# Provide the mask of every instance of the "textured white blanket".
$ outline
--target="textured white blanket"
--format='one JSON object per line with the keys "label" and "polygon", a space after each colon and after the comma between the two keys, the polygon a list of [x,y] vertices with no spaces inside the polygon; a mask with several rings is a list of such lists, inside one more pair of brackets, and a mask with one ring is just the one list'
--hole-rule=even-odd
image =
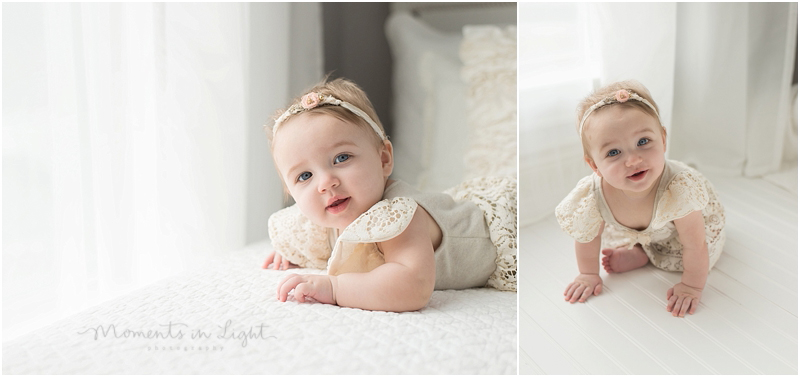
{"label": "textured white blanket", "polygon": [[[286,272],[262,270],[261,266],[270,243],[257,243],[197,270],[164,280],[3,344],[3,374],[57,374],[70,373],[93,374],[153,374],[157,373],[190,374],[329,374],[515,374],[517,370],[517,294],[485,288],[460,291],[436,291],[427,307],[420,311],[408,313],[373,312],[327,305],[276,301],[275,285]],[[315,270],[293,270],[308,273],[321,273]]]}

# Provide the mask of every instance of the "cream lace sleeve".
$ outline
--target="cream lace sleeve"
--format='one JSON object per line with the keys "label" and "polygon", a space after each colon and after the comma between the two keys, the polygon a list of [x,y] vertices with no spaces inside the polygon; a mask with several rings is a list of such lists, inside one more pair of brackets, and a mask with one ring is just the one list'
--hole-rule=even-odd
{"label": "cream lace sleeve", "polygon": [[576,240],[583,243],[592,241],[597,235],[603,222],[593,188],[593,174],[580,180],[575,188],[562,201],[556,208],[555,213],[558,222],[563,230]]}
{"label": "cream lace sleeve", "polygon": [[399,235],[408,227],[418,206],[413,199],[402,197],[381,200],[361,215],[343,230],[337,241],[328,264],[328,275],[337,275],[350,272],[368,272],[384,263],[384,256],[378,249],[375,243],[391,239]]}
{"label": "cream lace sleeve", "polygon": [[657,206],[654,227],[659,228],[666,223],[683,217],[694,211],[704,209],[709,201],[709,196],[704,184],[704,179],[698,172],[693,169],[686,169],[675,175],[671,182],[668,185],[661,197]]}
{"label": "cream lace sleeve", "polygon": [[269,234],[274,250],[294,264],[307,268],[324,269],[331,254],[327,231],[324,227],[317,226],[301,213],[296,204],[276,212],[271,215],[268,222]]}

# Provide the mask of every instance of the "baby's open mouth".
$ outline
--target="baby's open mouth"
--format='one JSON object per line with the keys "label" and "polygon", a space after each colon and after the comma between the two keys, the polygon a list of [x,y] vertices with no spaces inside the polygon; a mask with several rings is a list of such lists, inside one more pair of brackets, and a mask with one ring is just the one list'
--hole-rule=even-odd
{"label": "baby's open mouth", "polygon": [[331,204],[326,207],[326,210],[334,214],[338,213],[346,209],[350,199],[350,197],[346,197],[348,198],[343,198],[335,200]]}
{"label": "baby's open mouth", "polygon": [[648,170],[644,170],[637,172],[627,177],[630,179],[635,181],[638,180],[639,180],[644,177]]}

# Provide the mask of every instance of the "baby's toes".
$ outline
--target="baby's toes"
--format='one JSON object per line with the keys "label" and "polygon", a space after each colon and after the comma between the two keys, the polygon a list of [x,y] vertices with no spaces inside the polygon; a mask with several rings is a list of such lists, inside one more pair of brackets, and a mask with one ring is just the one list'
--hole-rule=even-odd
{"label": "baby's toes", "polygon": [[604,258],[601,263],[603,267],[606,272],[611,273],[612,271],[612,269],[610,261],[606,258]]}

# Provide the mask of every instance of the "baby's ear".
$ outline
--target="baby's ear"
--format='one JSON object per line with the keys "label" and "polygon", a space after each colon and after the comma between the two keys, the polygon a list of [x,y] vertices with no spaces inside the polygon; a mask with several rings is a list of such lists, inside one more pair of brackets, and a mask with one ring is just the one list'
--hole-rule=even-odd
{"label": "baby's ear", "polygon": [[602,176],[597,167],[594,161],[590,157],[586,156],[584,156],[584,159],[589,166],[598,176],[602,178]]}
{"label": "baby's ear", "polygon": [[393,148],[391,142],[385,139],[383,142],[384,143],[383,147],[379,150],[383,171],[385,177],[390,176],[393,170],[393,162],[394,164],[393,155]]}

